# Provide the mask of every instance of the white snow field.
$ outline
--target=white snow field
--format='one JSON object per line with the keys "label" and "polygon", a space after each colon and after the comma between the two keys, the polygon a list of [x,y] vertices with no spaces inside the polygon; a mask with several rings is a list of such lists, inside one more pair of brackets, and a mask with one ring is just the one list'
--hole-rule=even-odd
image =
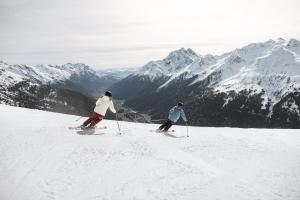
{"label": "white snow field", "polygon": [[93,135],[78,135],[75,130],[68,130],[68,127],[80,124],[83,120],[76,122],[77,116],[67,115],[35,110],[0,105],[0,200],[9,200],[106,200],[149,200],[170,199],[223,200],[300,200],[300,130],[283,130],[189,127],[190,138],[185,137],[187,127],[179,126],[174,126],[174,137],[152,132],[159,125],[120,122],[123,135],[117,135],[117,125],[115,121],[104,120],[101,124],[106,125],[109,129],[97,129]]}

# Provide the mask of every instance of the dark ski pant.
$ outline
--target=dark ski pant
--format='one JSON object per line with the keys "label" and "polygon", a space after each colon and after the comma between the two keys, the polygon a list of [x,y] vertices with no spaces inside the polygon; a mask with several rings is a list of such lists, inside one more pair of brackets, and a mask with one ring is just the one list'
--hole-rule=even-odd
{"label": "dark ski pant", "polygon": [[159,128],[159,130],[168,131],[171,126],[173,125],[173,122],[172,121],[168,119],[167,121],[162,124]]}
{"label": "dark ski pant", "polygon": [[92,116],[87,119],[82,125],[82,127],[92,128],[93,127],[98,123],[105,117],[95,112],[93,112]]}

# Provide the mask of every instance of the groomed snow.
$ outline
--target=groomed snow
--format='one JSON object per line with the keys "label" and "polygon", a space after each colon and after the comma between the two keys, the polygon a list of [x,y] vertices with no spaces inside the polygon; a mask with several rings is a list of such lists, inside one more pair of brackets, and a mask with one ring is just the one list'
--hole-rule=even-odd
{"label": "groomed snow", "polygon": [[73,130],[68,130],[67,126],[73,126],[81,123],[75,121],[79,116],[66,115],[42,111],[0,105],[0,200],[45,200],[49,199],[66,200],[82,200],[151,199],[155,200],[160,199],[242,200],[300,200],[300,137],[299,130],[288,130],[221,128],[189,127],[190,138],[185,137],[186,127],[174,126],[174,137],[156,133],[149,131],[157,128],[157,125],[120,122],[121,128],[124,135],[117,135],[117,126],[115,121],[104,120],[101,124],[106,125],[108,129],[99,129],[92,135],[79,135]]}

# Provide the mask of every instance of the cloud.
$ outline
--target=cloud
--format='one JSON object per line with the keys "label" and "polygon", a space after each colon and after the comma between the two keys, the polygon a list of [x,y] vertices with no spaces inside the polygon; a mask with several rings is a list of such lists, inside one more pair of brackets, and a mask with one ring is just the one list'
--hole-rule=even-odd
{"label": "cloud", "polygon": [[183,47],[190,47],[202,54],[209,53],[218,54],[246,44],[252,42],[256,42],[279,37],[300,37],[299,17],[300,3],[296,0],[262,0],[230,0],[224,1],[212,0],[208,1],[200,0],[125,0],[53,0],[49,1],[29,0],[0,0],[0,23],[1,27],[0,38],[0,58],[10,63],[30,63],[34,64],[46,63],[83,62],[98,68],[108,67],[139,66],[150,60],[164,57],[169,51]]}

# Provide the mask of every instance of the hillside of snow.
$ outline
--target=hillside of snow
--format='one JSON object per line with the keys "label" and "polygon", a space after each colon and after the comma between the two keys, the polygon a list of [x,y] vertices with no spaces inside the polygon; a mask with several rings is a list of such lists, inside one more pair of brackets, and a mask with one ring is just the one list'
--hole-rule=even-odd
{"label": "hillside of snow", "polygon": [[82,135],[73,130],[68,130],[68,126],[75,126],[81,123],[84,119],[77,122],[78,116],[66,115],[42,111],[0,105],[0,199],[11,200],[39,199],[78,200],[87,199],[91,200],[162,199],[193,199],[210,200],[214,199],[227,200],[300,200],[300,135],[298,130],[218,128],[189,127],[189,138],[185,137],[186,133],[186,127],[174,126],[175,133],[168,135],[151,132],[159,125],[119,122],[123,135],[117,135],[117,125],[115,121],[104,120],[101,124],[106,125],[109,129],[97,129],[93,135]]}

